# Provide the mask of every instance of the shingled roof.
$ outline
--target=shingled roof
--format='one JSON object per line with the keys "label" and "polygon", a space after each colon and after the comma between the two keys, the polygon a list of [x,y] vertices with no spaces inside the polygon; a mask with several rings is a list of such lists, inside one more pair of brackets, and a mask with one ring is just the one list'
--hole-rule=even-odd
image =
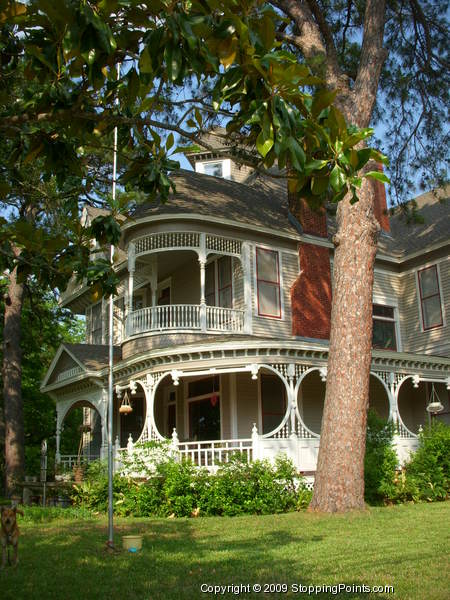
{"label": "shingled roof", "polygon": [[[100,370],[108,365],[109,361],[109,345],[81,344],[83,343],[75,344],[64,343],[64,347],[80,362],[90,371]],[[121,361],[121,347],[115,345],[113,352],[114,363]]]}
{"label": "shingled roof", "polygon": [[450,185],[443,189],[425,193],[415,198],[417,214],[423,218],[423,223],[408,222],[407,218],[400,208],[395,209],[394,214],[390,219],[391,234],[392,240],[388,247],[397,254],[406,255],[436,244],[450,242],[450,222],[449,199]]}
{"label": "shingled roof", "polygon": [[229,220],[249,225],[268,228],[295,235],[299,233],[288,219],[288,209],[286,183],[284,179],[272,179],[268,177],[256,177],[250,185],[181,169],[171,177],[176,186],[176,193],[170,195],[167,203],[163,204],[157,201],[138,206],[132,218],[165,214],[169,215],[186,214],[192,214]]}

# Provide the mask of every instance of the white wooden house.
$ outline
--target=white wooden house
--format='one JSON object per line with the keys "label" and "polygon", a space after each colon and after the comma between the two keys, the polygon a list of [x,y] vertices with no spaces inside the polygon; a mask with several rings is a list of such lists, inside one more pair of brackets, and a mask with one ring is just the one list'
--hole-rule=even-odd
{"label": "white wooden house", "polygon": [[[303,202],[289,204],[284,183],[259,178],[246,169],[214,154],[205,152],[188,156],[195,171],[181,171],[174,176],[177,191],[166,204],[143,205],[122,226],[123,233],[115,265],[121,281],[115,301],[115,383],[114,436],[116,448],[125,448],[128,443],[169,437],[181,453],[189,456],[198,464],[212,466],[238,448],[252,458],[272,457],[279,452],[287,453],[302,472],[314,473],[319,445],[327,366],[332,275],[334,219],[311,211]],[[430,192],[417,198],[417,210],[425,219],[425,224],[408,225],[399,212],[388,218],[383,186],[377,183],[377,212],[382,228],[376,262],[373,303],[374,341],[369,404],[382,416],[395,421],[396,443],[401,460],[416,446],[419,428],[431,418],[426,409],[434,389],[444,409],[435,418],[450,421],[449,397],[450,381],[450,226],[449,207]],[[61,345],[41,387],[57,401],[57,461],[68,463],[73,459],[60,455],[60,438],[65,416],[73,407],[85,406],[85,417],[93,426],[87,440],[91,456],[106,456],[106,426],[108,365],[107,301],[93,302],[90,290],[82,284],[71,284],[62,298],[63,305],[86,317],[86,344]],[[118,412],[126,393],[134,410],[126,416]],[[95,209],[86,211],[85,219],[95,218]]]}

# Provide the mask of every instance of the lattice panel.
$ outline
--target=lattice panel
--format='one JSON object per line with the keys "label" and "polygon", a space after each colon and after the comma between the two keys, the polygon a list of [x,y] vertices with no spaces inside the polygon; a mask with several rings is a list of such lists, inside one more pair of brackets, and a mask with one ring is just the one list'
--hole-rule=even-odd
{"label": "lattice panel", "polygon": [[390,384],[390,373],[385,371],[374,371],[374,373],[380,377],[385,383],[388,387]]}
{"label": "lattice panel", "polygon": [[135,248],[136,256],[142,254],[167,248],[199,248],[200,244],[200,233],[180,232],[168,232],[166,233],[162,233],[152,234],[142,238],[137,239],[135,242]]}
{"label": "lattice panel", "polygon": [[206,247],[207,251],[213,251],[222,254],[230,254],[240,256],[242,249],[242,241],[236,240],[229,238],[211,235],[206,235]]}

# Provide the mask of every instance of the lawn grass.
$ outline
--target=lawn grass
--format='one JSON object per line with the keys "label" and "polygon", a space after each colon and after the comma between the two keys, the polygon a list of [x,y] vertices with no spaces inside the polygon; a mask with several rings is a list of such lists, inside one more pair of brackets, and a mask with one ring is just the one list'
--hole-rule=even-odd
{"label": "lawn grass", "polygon": [[[140,532],[145,536],[142,553],[132,554],[122,551],[112,556],[105,551],[106,521],[104,517],[88,520],[81,512],[77,519],[52,520],[47,523],[31,522],[31,512],[21,521],[20,564],[16,569],[9,567],[0,574],[0,599],[5,600],[87,600],[94,599],[123,600],[196,599],[214,597],[209,593],[202,593],[200,587],[203,583],[215,585],[279,583],[313,585],[345,583],[349,585],[393,585],[395,594],[321,593],[316,598],[391,598],[409,600],[448,600],[450,596],[449,561],[450,535],[450,502],[374,508],[359,514],[322,516],[302,512],[271,516],[252,516],[228,518],[168,519],[115,519],[117,545],[122,534]],[[287,593],[226,593],[220,597],[259,598],[307,597],[291,590]]]}

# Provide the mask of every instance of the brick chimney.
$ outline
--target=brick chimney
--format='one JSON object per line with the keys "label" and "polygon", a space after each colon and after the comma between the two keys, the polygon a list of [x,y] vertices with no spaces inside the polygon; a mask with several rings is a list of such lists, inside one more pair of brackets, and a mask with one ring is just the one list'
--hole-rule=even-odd
{"label": "brick chimney", "polygon": [[[331,314],[331,276],[329,252],[328,247],[311,243],[300,242],[299,249],[300,273],[290,289],[292,317],[292,335],[320,339],[329,339]],[[324,209],[317,211],[311,209],[306,201],[289,194],[289,206],[291,214],[298,220],[302,227],[303,232],[323,239],[327,238],[326,214]]]}

